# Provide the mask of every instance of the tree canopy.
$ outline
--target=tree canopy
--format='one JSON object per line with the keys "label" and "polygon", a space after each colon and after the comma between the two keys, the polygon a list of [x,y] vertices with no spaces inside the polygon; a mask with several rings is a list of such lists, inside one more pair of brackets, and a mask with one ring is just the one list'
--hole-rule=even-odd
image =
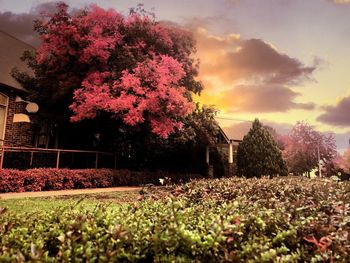
{"label": "tree canopy", "polygon": [[264,175],[270,176],[279,175],[283,176],[287,174],[287,166],[282,158],[282,154],[272,136],[261,124],[258,119],[256,119],[247,135],[244,136],[243,141],[239,145],[237,151],[237,173],[246,177],[260,177]]}
{"label": "tree canopy", "polygon": [[334,160],[336,168],[337,168],[346,173],[350,174],[350,148],[348,148],[342,155],[338,155]]}
{"label": "tree canopy", "polygon": [[293,128],[290,134],[283,138],[284,148],[283,155],[287,163],[289,171],[295,174],[300,174],[309,173],[313,169],[318,168],[318,150],[320,155],[320,161],[327,163],[331,161],[336,155],[336,148],[334,136],[331,134],[323,134],[317,131],[310,125],[304,122],[298,122]]}
{"label": "tree canopy", "polygon": [[184,118],[194,110],[194,106],[190,92],[199,93],[202,88],[201,83],[195,79],[198,73],[198,63],[192,56],[195,51],[195,43],[190,32],[173,25],[156,21],[153,16],[141,9],[132,9],[129,15],[125,16],[113,9],[105,10],[95,5],[72,14],[68,12],[68,5],[59,2],[56,13],[43,15],[35,24],[35,29],[40,35],[42,42],[35,55],[26,54],[26,58],[30,67],[35,70],[35,78],[17,72],[16,77],[26,88],[32,91],[32,98],[37,101],[46,112],[52,112],[52,118],[70,118],[72,122],[99,117],[102,113],[119,120],[126,126],[133,127],[144,124],[150,129],[152,133],[162,138],[166,138],[177,130],[182,128]]}
{"label": "tree canopy", "polygon": [[191,32],[171,23],[157,21],[153,15],[143,10],[142,6],[131,9],[129,15],[124,15],[113,9],[105,10],[94,5],[82,10],[69,11],[69,7],[63,3],[58,3],[56,13],[42,15],[35,23],[35,29],[40,35],[42,42],[35,54],[25,53],[23,58],[34,71],[35,77],[22,72],[14,71],[13,75],[30,93],[30,99],[40,104],[39,118],[50,121],[60,138],[59,147],[93,149],[108,151],[118,150],[118,164],[120,168],[143,169],[171,168],[172,163],[185,171],[191,169],[196,172],[206,166],[205,160],[197,157],[202,155],[206,144],[215,136],[218,127],[214,117],[216,110],[209,107],[201,107],[192,101],[192,93],[199,94],[203,88],[201,82],[197,80],[199,60],[194,59],[195,43]]}

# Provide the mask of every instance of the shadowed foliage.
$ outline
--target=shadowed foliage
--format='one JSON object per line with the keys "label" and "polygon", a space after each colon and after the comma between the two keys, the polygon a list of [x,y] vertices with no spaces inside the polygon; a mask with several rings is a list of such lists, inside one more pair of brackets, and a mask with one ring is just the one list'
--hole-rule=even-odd
{"label": "shadowed foliage", "polygon": [[237,171],[239,175],[250,177],[260,177],[263,175],[268,175],[272,176],[277,175],[287,175],[287,166],[282,158],[282,154],[273,138],[267,130],[261,124],[257,118],[254,122],[252,127],[246,136],[244,136],[243,140],[239,145],[237,151]]}

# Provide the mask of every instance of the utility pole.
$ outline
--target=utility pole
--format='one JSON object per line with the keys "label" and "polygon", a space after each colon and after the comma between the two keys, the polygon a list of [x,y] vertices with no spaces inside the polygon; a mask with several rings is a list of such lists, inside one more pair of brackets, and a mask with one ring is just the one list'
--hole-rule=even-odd
{"label": "utility pole", "polygon": [[321,174],[321,168],[320,157],[319,144],[317,146],[318,163],[318,165],[319,177],[323,176]]}

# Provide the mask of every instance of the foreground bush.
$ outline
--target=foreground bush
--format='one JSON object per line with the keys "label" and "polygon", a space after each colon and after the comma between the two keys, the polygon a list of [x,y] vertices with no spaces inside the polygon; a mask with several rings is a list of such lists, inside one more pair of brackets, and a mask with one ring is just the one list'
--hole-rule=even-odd
{"label": "foreground bush", "polygon": [[148,192],[141,202],[137,202],[115,209],[98,206],[92,210],[68,207],[57,211],[32,213],[24,215],[2,210],[0,217],[0,262],[38,261],[43,262],[170,262],[314,262],[350,262],[350,243],[349,239],[350,223],[350,183],[338,183],[325,180],[314,180],[287,177],[272,179],[243,179],[199,180],[180,186],[172,186],[161,192]]}
{"label": "foreground bush", "polygon": [[159,178],[169,178],[170,181],[176,183],[189,181],[190,179],[199,178],[202,176],[195,174],[171,174],[163,172],[137,172],[126,170],[98,169],[85,169],[79,170],[43,168],[41,169],[20,170],[4,169],[0,169],[0,192],[17,192],[32,191],[57,190],[87,188],[94,188],[120,186],[132,186],[148,184],[159,184]]}

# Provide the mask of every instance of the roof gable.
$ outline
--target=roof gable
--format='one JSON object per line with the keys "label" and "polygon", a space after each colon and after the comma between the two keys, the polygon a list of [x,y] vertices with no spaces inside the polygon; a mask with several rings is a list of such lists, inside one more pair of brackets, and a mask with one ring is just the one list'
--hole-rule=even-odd
{"label": "roof gable", "polygon": [[25,90],[11,75],[11,71],[15,67],[21,71],[25,71],[32,75],[32,71],[27,66],[20,58],[23,54],[23,52],[27,50],[31,51],[35,51],[35,48],[30,45],[23,42],[0,30],[0,84],[2,84],[18,90],[25,91]]}

